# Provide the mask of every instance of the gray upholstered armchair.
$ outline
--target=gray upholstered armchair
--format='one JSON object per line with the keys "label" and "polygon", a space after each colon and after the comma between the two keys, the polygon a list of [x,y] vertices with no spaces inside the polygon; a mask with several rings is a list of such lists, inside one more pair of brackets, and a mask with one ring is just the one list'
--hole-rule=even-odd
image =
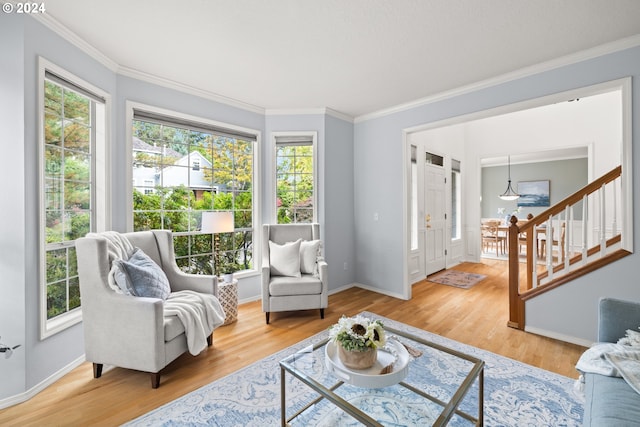
{"label": "gray upholstered armchair", "polygon": [[266,315],[266,323],[269,324],[270,312],[277,312],[299,310],[320,309],[321,318],[324,318],[324,310],[328,305],[328,267],[321,255],[322,250],[319,232],[319,224],[284,224],[280,225],[263,225],[262,281],[262,308]]}
{"label": "gray upholstered armchair", "polygon": [[[86,360],[93,363],[94,377],[99,378],[104,364],[151,373],[152,388],[158,388],[160,380],[160,371],[172,361],[189,349],[184,325],[177,316],[164,313],[165,301],[159,298],[139,297],[115,292],[109,284],[109,275],[111,266],[107,238],[93,235],[76,240],[80,288],[82,303]],[[162,268],[168,279],[171,293],[182,290],[192,290],[200,293],[218,295],[217,280],[214,276],[185,274],[177,266],[174,253],[172,233],[166,230],[154,230],[123,234],[133,246],[139,248]],[[205,343],[203,338],[200,345],[211,345],[212,336],[210,332]]]}

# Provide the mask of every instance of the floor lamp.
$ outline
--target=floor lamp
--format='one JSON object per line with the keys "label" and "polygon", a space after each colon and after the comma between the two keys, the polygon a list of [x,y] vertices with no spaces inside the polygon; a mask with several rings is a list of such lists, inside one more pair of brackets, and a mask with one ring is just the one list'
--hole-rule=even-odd
{"label": "floor lamp", "polygon": [[215,276],[220,277],[220,242],[219,233],[228,233],[234,231],[234,219],[233,212],[203,212],[202,217],[202,222],[201,231],[204,233],[212,233],[214,268],[214,272]]}

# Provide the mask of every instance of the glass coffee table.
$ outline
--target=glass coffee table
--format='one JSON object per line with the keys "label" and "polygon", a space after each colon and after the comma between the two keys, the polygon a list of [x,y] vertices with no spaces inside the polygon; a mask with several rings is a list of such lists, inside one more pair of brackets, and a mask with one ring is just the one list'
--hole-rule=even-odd
{"label": "glass coffee table", "polygon": [[[332,371],[330,361],[325,360],[328,338],[317,343],[280,361],[281,375],[281,412],[282,426],[340,426],[363,425],[371,426],[400,425],[425,425],[444,426],[451,422],[457,425],[483,425],[484,364],[482,360],[385,325],[387,336],[408,348],[423,354],[409,361],[407,375],[399,383],[377,388],[350,384]],[[287,381],[287,372],[298,380]]]}

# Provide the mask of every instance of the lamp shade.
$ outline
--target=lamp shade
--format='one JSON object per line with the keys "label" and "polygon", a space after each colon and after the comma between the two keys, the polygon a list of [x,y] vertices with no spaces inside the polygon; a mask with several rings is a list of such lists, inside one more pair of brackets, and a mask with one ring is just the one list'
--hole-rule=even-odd
{"label": "lamp shade", "polygon": [[233,212],[203,212],[202,217],[202,224],[201,231],[204,233],[226,233],[234,231],[234,219]]}

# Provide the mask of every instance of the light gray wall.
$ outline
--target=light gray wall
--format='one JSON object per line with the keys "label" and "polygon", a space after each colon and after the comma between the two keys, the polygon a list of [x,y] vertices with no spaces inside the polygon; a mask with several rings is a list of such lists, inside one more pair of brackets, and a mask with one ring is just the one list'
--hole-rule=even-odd
{"label": "light gray wall", "polygon": [[[272,132],[307,131],[318,131],[317,165],[318,169],[318,221],[321,227],[321,235],[324,241],[324,252],[329,268],[329,289],[333,290],[354,282],[355,274],[353,250],[354,246],[353,201],[353,124],[326,114],[289,114],[285,115],[266,115],[266,127],[263,178],[263,223],[270,223],[274,221],[274,201],[272,197],[274,184],[273,169],[273,152],[271,142]],[[347,262],[347,270],[343,269]]]}
{"label": "light gray wall", "polygon": [[0,177],[4,183],[2,209],[0,209],[0,244],[0,335],[2,343],[13,346],[19,344],[23,346],[15,351],[11,359],[0,360],[0,399],[23,392],[26,384],[25,327],[26,294],[27,284],[25,258],[26,249],[25,204],[25,173],[26,167],[24,136],[24,55],[23,51],[24,35],[24,17],[10,18],[8,14],[0,14],[0,69],[2,73],[0,80],[0,146],[6,161],[0,171]]}
{"label": "light gray wall", "polygon": [[[550,180],[550,204],[553,205],[588,184],[588,161],[585,157],[581,159],[574,159],[511,165],[511,177],[513,190],[518,191],[518,182],[526,181]],[[507,166],[482,167],[482,218],[500,218],[497,212],[498,208],[505,208],[506,213],[510,213],[517,209],[517,201],[503,201],[498,196],[506,191],[507,184],[508,170]],[[520,219],[525,219],[530,212],[534,217],[549,207],[523,207],[521,212],[516,215]],[[573,219],[582,220],[582,211],[579,205],[575,210]]]}
{"label": "light gray wall", "polygon": [[[357,122],[355,128],[355,195],[356,253],[357,261],[356,280],[390,294],[401,294],[403,289],[403,225],[402,129],[422,125],[557,93],[631,76],[636,80],[640,71],[640,48],[636,47],[576,63],[490,87],[381,117]],[[640,286],[636,286],[637,266],[640,254],[636,253],[602,269],[596,274],[580,278],[570,285],[576,292],[568,295],[566,289],[550,292],[543,297],[527,301],[527,325],[564,336],[595,340],[597,298],[606,295],[623,297],[640,300]],[[636,112],[633,116],[633,165],[640,165],[639,135],[640,117]],[[636,83],[633,88],[633,103],[640,106],[640,89]],[[638,199],[634,199],[634,218],[637,225],[639,217]],[[639,174],[632,174],[634,187],[638,189]],[[637,242],[639,228],[635,227],[633,240]],[[373,212],[379,212],[379,221],[373,221]],[[608,280],[595,279],[607,276]]]}
{"label": "light gray wall", "polygon": [[355,281],[354,194],[354,184],[353,163],[354,159],[353,140],[353,124],[331,116],[327,114],[325,122],[324,202],[322,203],[326,225],[325,238],[325,252],[329,268],[329,275],[330,289],[335,289],[351,284]]}
{"label": "light gray wall", "polygon": [[[128,167],[126,144],[126,101],[133,101],[261,131],[260,148],[262,174],[270,173],[271,164],[266,162],[268,130],[317,130],[319,137],[319,219],[326,237],[325,250],[330,267],[330,287],[336,288],[353,282],[354,271],[341,269],[344,262],[353,265],[354,240],[353,233],[353,124],[322,114],[315,115],[271,116],[238,108],[118,74],[110,70],[30,17],[0,14],[0,63],[2,67],[0,129],[3,151],[12,161],[7,163],[0,173],[10,185],[4,191],[5,209],[0,210],[3,238],[0,244],[0,334],[4,343],[22,345],[9,360],[0,360],[0,405],[28,392],[82,358],[84,351],[83,328],[79,324],[41,341],[39,326],[39,275],[38,268],[39,229],[38,136],[38,54],[110,94],[112,98],[110,133],[111,141],[112,230],[126,231],[128,181],[125,172]],[[254,299],[260,296],[260,275],[240,279],[239,299]],[[258,221],[266,219],[270,203],[263,203]],[[336,203],[327,203],[327,194],[335,194]],[[264,185],[259,196],[262,202],[266,202]],[[331,137],[325,142],[325,134]]]}

